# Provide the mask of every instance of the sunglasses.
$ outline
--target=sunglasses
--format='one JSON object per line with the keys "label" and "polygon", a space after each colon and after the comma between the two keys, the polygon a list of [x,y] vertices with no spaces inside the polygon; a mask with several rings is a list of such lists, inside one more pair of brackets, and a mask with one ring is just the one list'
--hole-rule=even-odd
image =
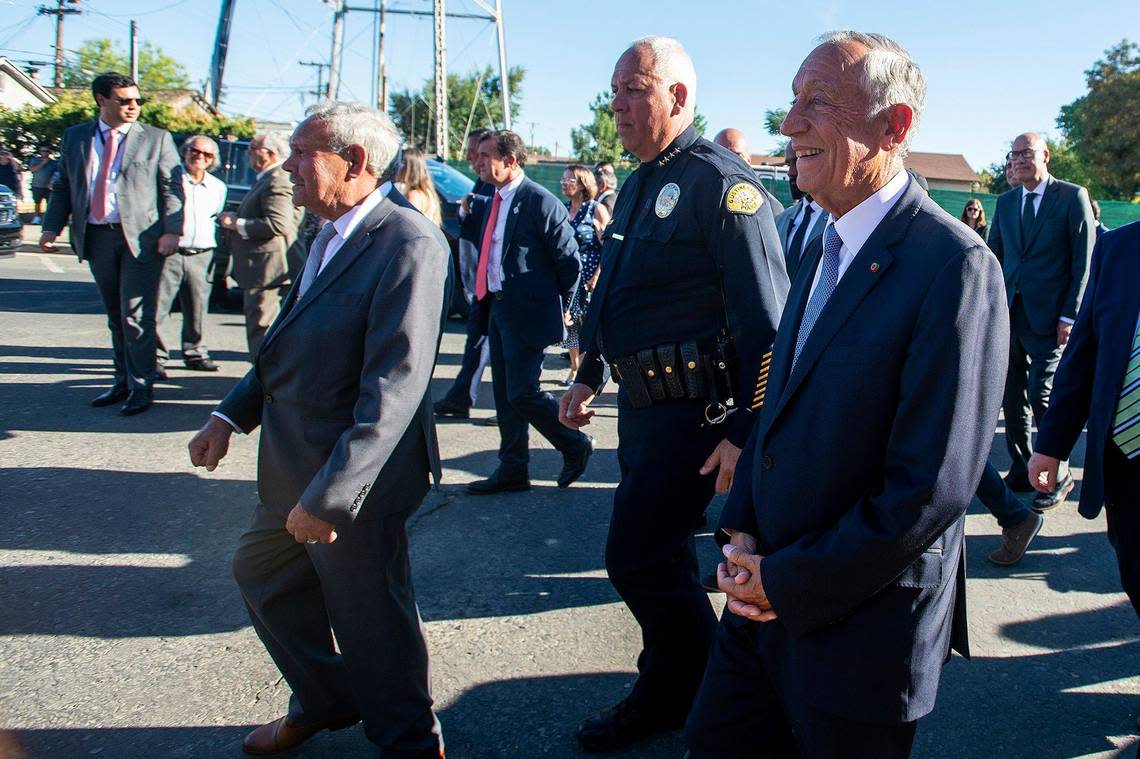
{"label": "sunglasses", "polygon": [[966,213],[972,213],[970,212],[976,213],[980,211],[981,209],[977,207],[971,206],[970,206],[966,208]]}
{"label": "sunglasses", "polygon": [[115,101],[122,106],[127,106],[132,104],[136,104],[140,107],[146,104],[147,99],[143,97],[135,98],[122,98],[113,96],[106,99]]}
{"label": "sunglasses", "polygon": [[193,157],[199,157],[208,159],[212,160],[215,158],[215,154],[208,152],[202,151],[192,147],[188,149],[188,154]]}

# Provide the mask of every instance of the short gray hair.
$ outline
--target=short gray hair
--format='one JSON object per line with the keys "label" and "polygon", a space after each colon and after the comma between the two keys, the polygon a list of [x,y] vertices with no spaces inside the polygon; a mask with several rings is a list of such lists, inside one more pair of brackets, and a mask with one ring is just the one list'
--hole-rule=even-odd
{"label": "short gray hair", "polygon": [[687,107],[695,107],[697,82],[696,72],[691,58],[681,42],[674,38],[662,36],[646,36],[635,41],[630,45],[629,50],[646,49],[650,51],[655,70],[660,78],[668,84],[680,82],[685,85],[688,92]]}
{"label": "short gray hair", "polygon": [[290,134],[287,132],[279,130],[274,130],[255,134],[251,142],[257,142],[263,147],[274,152],[281,161],[288,159],[291,153],[289,142]]}
{"label": "short gray hair", "polygon": [[863,58],[863,68],[860,77],[860,85],[869,100],[867,117],[872,120],[894,105],[905,104],[910,108],[913,114],[911,126],[899,153],[899,160],[907,155],[914,135],[919,127],[925,104],[926,82],[924,75],[907,50],[893,40],[883,35],[845,30],[827,33],[820,40],[820,44],[840,45],[849,42],[854,42],[869,48],[869,53]]}
{"label": "short gray hair", "polygon": [[210,165],[206,167],[206,171],[211,171],[221,163],[220,148],[216,140],[208,136],[201,134],[197,134],[186,139],[182,144],[180,154],[184,161],[190,148],[198,141],[206,141],[212,148],[214,157]]}
{"label": "short gray hair", "polygon": [[379,178],[385,178],[395,167],[393,162],[401,156],[402,136],[386,113],[359,103],[327,100],[311,106],[306,112],[306,121],[314,119],[324,122],[329,138],[329,149],[340,154],[353,145],[363,146],[367,156],[367,169]]}

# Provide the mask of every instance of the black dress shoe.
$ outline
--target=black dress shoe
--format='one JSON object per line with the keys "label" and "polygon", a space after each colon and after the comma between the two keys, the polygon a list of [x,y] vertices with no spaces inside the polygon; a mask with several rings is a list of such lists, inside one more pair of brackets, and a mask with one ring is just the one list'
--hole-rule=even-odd
{"label": "black dress shoe", "polygon": [[92,399],[90,403],[94,407],[103,407],[115,404],[124,401],[128,396],[128,389],[122,385],[113,385],[110,389]]}
{"label": "black dress shoe", "polygon": [[1014,492],[1024,493],[1031,492],[1035,490],[1029,482],[1027,474],[1023,472],[1019,473],[1009,472],[1003,480],[1007,488]]}
{"label": "black dress shoe", "polygon": [[184,366],[189,370],[207,372],[217,372],[221,368],[213,361],[207,357],[198,357],[184,360]]}
{"label": "black dress shoe", "polygon": [[684,726],[686,714],[664,714],[660,710],[637,705],[627,698],[614,706],[585,719],[578,728],[577,737],[582,748],[589,752],[602,752],[616,750],[653,735],[677,730]]}
{"label": "black dress shoe", "polygon": [[463,406],[446,400],[442,400],[437,402],[433,405],[433,409],[436,416],[441,417],[449,417],[463,419],[468,419],[470,416],[469,408]]}
{"label": "black dress shoe", "polygon": [[565,455],[563,468],[557,479],[557,487],[566,488],[581,477],[587,466],[588,462],[594,451],[594,443],[593,438],[587,436],[583,448],[577,453]]}
{"label": "black dress shoe", "polygon": [[153,404],[153,391],[149,388],[141,388],[130,391],[126,401],[119,411],[123,416],[132,416],[146,411]]}
{"label": "black dress shoe", "polygon": [[1035,496],[1031,507],[1033,511],[1040,513],[1054,508],[1062,503],[1067,495],[1075,488],[1075,482],[1070,472],[1067,472],[1065,478],[1061,480],[1055,489],[1049,493],[1039,493]]}
{"label": "black dress shoe", "polygon": [[508,477],[502,476],[498,468],[489,478],[472,482],[467,485],[468,494],[485,495],[503,492],[517,492],[529,490],[531,486],[528,477],[524,474],[518,476]]}
{"label": "black dress shoe", "polygon": [[498,426],[497,416],[491,416],[480,421],[479,424],[482,426],[494,427]]}

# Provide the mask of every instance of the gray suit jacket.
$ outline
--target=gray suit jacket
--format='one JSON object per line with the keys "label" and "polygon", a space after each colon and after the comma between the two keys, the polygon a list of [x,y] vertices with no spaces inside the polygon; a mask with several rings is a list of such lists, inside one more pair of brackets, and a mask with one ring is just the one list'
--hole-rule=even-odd
{"label": "gray suit jacket", "polygon": [[296,282],[281,312],[266,335],[252,368],[216,409],[248,433],[261,424],[257,487],[262,505],[284,516],[299,502],[313,516],[341,525],[389,514],[415,506],[429,488],[428,475],[441,476],[429,388],[440,332],[440,316],[450,257],[442,232],[393,189],[359,226],[300,299]]}
{"label": "gray suit jacket", "polygon": [[1095,240],[1094,222],[1087,192],[1083,187],[1050,177],[1031,229],[1024,238],[1021,231],[1022,189],[1015,188],[999,196],[987,242],[1003,267],[1008,302],[1011,306],[1016,295],[1020,295],[1030,326],[1039,334],[1054,334],[1061,316],[1074,321],[1087,280],[1088,266]]}
{"label": "gray suit jacket", "polygon": [[[171,182],[172,171],[179,165],[179,158],[171,135],[164,130],[136,122],[130,129],[120,148],[122,155],[121,167],[115,190],[124,236],[134,257],[157,255],[157,239],[166,232],[181,235],[183,227],[183,196],[181,182]],[[43,230],[58,234],[70,220],[70,244],[81,260],[85,259],[84,241],[89,206],[87,169],[96,120],[72,127],[64,132],[59,165],[59,180],[54,184],[44,217]]]}
{"label": "gray suit jacket", "polygon": [[304,211],[292,204],[292,185],[286,172],[279,165],[256,180],[242,201],[237,211],[238,217],[245,220],[246,239],[235,231],[230,236],[233,265],[231,275],[241,288],[278,287],[288,282],[288,250],[296,239]]}
{"label": "gray suit jacket", "polygon": [[[793,262],[788,259],[788,246],[790,242],[788,235],[789,228],[806,200],[801,198],[776,216],[775,222],[780,241],[784,252],[786,268],[790,275],[798,270],[799,262]],[[830,216],[826,211],[822,211],[822,219],[817,222],[816,217],[812,218],[808,237],[804,241],[801,256],[807,251],[811,243],[822,235]]]}

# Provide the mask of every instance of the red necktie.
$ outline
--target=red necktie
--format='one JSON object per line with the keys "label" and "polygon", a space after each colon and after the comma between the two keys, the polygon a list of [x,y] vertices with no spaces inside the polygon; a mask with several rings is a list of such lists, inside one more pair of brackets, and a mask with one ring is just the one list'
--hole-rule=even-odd
{"label": "red necktie", "polygon": [[497,224],[497,218],[499,213],[501,197],[497,190],[494,197],[489,217],[484,232],[477,267],[476,296],[478,300],[484,299],[488,292],[488,273],[493,232]]}
{"label": "red necktie", "polygon": [[107,134],[99,168],[95,181],[92,198],[92,211],[94,218],[103,221],[110,212],[107,201],[107,197],[110,190],[110,171],[116,155],[116,133],[115,129],[110,129]]}

